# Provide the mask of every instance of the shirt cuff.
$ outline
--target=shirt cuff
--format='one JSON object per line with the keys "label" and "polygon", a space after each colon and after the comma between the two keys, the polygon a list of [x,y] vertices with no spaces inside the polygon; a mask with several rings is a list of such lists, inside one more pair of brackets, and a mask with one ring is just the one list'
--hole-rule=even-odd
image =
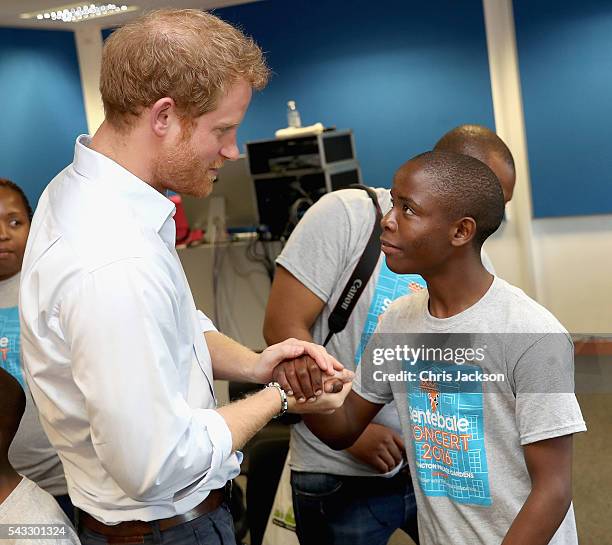
{"label": "shirt cuff", "polygon": [[212,445],[212,453],[210,469],[207,473],[206,478],[201,482],[205,483],[216,474],[218,469],[228,460],[232,453],[232,438],[231,433],[224,418],[215,410],[210,409],[200,409],[194,413],[194,417],[206,430],[209,439]]}
{"label": "shirt cuff", "polygon": [[211,331],[217,331],[217,329],[214,325],[212,321],[202,311],[198,310],[198,317],[200,324],[201,331],[204,333]]}

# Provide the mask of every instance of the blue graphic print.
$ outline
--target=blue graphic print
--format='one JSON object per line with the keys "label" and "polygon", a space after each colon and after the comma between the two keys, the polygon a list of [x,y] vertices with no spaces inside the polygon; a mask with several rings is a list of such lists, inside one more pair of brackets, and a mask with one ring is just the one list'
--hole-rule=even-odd
{"label": "blue graphic print", "polygon": [[[415,455],[418,482],[425,496],[445,496],[459,503],[488,506],[492,504],[489,485],[487,458],[485,446],[482,381],[462,381],[460,377],[472,374],[482,368],[470,365],[452,365],[427,362],[418,362],[418,380],[408,382],[408,409]],[[405,369],[416,370],[407,363]],[[435,379],[446,375],[444,380]]]}
{"label": "blue graphic print", "polygon": [[355,363],[356,367],[359,365],[362,354],[377,326],[379,317],[388,307],[394,300],[404,295],[426,288],[426,282],[420,275],[414,274],[399,275],[393,272],[387,267],[385,258],[383,258],[376,286],[368,312],[362,333],[360,343],[355,355]]}
{"label": "blue graphic print", "polygon": [[21,367],[20,358],[20,330],[18,306],[7,308],[0,308],[0,366],[16,378],[25,389],[25,383]]}

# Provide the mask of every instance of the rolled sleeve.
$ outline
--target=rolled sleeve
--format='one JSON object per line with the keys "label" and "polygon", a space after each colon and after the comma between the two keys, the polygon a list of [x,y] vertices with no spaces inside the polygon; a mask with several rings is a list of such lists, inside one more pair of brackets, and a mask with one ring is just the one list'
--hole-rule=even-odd
{"label": "rolled sleeve", "polygon": [[212,455],[210,464],[210,468],[203,482],[206,483],[229,458],[232,454],[232,438],[231,433],[224,418],[215,410],[209,409],[204,409],[194,412],[194,420],[201,425],[205,430],[212,445]]}

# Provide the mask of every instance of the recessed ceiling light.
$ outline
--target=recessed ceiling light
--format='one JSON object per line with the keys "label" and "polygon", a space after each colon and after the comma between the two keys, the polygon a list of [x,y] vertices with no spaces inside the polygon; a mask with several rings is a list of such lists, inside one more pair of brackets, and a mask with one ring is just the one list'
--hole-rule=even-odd
{"label": "recessed ceiling light", "polygon": [[132,5],[110,3],[98,4],[94,3],[86,4],[79,3],[51,8],[44,12],[21,13],[20,18],[24,19],[47,20],[52,20],[66,23],[79,22],[88,19],[111,16],[138,10],[138,6]]}

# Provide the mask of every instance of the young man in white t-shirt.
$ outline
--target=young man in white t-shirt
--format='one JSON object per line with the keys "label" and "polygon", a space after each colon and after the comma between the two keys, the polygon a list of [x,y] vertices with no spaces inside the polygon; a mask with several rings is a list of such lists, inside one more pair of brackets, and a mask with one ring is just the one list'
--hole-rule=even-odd
{"label": "young man in white t-shirt", "polygon": [[[482,244],[499,226],[503,217],[503,192],[496,177],[486,165],[469,156],[435,150],[415,157],[396,172],[392,191],[393,207],[383,219],[382,245],[389,269],[397,273],[419,273],[426,281],[429,289],[394,302],[380,320],[377,331],[363,357],[361,370],[343,407],[331,415],[303,418],[313,433],[333,448],[344,449],[351,445],[386,402],[396,401],[417,497],[420,541],[424,545],[443,544],[577,544],[577,537],[571,501],[572,434],[586,429],[573,392],[573,346],[567,332],[548,311],[527,297],[522,291],[491,275],[482,265],[480,254]],[[395,350],[408,346],[422,350],[425,357]],[[451,349],[451,360],[435,350]]]}

